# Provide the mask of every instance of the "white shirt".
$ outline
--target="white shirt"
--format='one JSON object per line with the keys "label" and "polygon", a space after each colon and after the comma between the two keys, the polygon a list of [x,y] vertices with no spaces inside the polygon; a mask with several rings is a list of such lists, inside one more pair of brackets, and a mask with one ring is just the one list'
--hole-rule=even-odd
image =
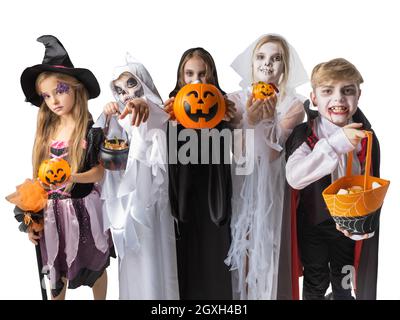
{"label": "white shirt", "polygon": [[[343,128],[336,125],[323,117],[319,116],[314,121],[314,129],[316,134],[319,139],[312,151],[305,141],[299,148],[298,147],[288,159],[286,166],[286,177],[290,186],[295,189],[300,190],[327,175],[331,174],[333,182],[346,174],[346,167],[347,153],[354,150],[358,153],[361,149],[361,144],[359,143],[356,148],[352,144],[345,134]],[[360,164],[357,156],[354,154],[352,170],[353,174],[360,174]]]}

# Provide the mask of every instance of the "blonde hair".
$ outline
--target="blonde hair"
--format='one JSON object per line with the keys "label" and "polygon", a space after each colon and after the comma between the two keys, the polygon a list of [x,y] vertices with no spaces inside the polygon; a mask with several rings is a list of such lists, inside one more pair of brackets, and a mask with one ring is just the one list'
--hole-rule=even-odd
{"label": "blonde hair", "polygon": [[[72,133],[68,148],[68,155],[66,160],[69,162],[73,173],[78,172],[83,166],[85,153],[81,143],[86,137],[88,123],[92,118],[88,110],[88,93],[84,85],[75,78],[71,76],[60,73],[48,72],[42,72],[36,80],[36,91],[40,94],[38,87],[42,81],[52,76],[63,82],[67,83],[74,92],[74,104],[71,111],[73,119],[75,120],[75,127]],[[37,126],[32,156],[33,170],[33,178],[37,177],[39,167],[42,161],[49,158],[50,141],[60,124],[60,118],[53,112],[49,108],[43,100],[40,107],[37,118]]]}
{"label": "blonde hair", "polygon": [[252,73],[252,79],[254,82],[253,64],[254,58],[256,53],[263,44],[270,42],[275,43],[279,45],[281,50],[282,59],[284,68],[283,69],[282,77],[280,83],[275,85],[279,85],[280,94],[283,98],[285,95],[285,89],[288,79],[289,72],[290,68],[289,63],[289,46],[285,39],[280,36],[276,35],[266,35],[261,37],[257,43],[253,51],[252,56],[252,63],[251,67]]}
{"label": "blonde hair", "polygon": [[358,86],[363,83],[363,79],[360,73],[355,66],[344,58],[337,58],[329,61],[321,63],[315,66],[312,72],[311,80],[312,87],[315,91],[316,87],[323,85],[325,83],[332,81],[344,80],[355,81]]}

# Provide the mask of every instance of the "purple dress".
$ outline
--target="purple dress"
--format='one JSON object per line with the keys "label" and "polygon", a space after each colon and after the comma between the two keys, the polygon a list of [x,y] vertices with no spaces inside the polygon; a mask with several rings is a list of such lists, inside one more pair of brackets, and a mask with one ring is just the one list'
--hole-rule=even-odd
{"label": "purple dress", "polygon": [[[76,288],[82,285],[92,286],[108,266],[110,261],[110,256],[115,256],[109,231],[104,231],[103,225],[102,206],[99,187],[94,184],[77,184],[67,193],[63,188],[49,192],[49,201],[44,213],[44,235],[40,241],[44,273],[48,274],[50,280],[52,295],[55,296],[59,295],[63,287],[62,278],[66,278],[68,282],[68,288]],[[78,172],[85,172],[98,164],[99,147],[103,140],[101,128],[93,128],[88,131],[87,139],[85,145],[86,150],[83,168]],[[68,155],[67,145],[63,142],[54,141],[50,147],[51,157],[62,158]]]}

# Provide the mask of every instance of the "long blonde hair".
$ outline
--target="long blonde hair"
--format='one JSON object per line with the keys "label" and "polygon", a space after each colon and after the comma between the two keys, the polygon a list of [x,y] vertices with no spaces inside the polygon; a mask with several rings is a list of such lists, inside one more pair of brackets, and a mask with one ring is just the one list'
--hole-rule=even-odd
{"label": "long blonde hair", "polygon": [[[67,83],[74,92],[75,101],[71,112],[75,123],[75,127],[68,145],[68,155],[66,160],[69,162],[73,173],[78,172],[83,166],[85,154],[82,143],[86,137],[88,122],[92,118],[88,110],[88,93],[84,85],[75,78],[71,76],[60,73],[48,72],[43,72],[38,77],[36,81],[36,91],[40,94],[38,87],[42,81],[52,76],[56,77],[60,81]],[[37,177],[39,167],[42,161],[49,158],[50,141],[60,124],[60,117],[50,110],[44,101],[43,101],[40,107],[37,118],[37,126],[32,156],[33,170],[33,178]]]}
{"label": "long blonde hair", "polygon": [[[266,43],[270,42],[275,43],[279,45],[281,49],[282,59],[284,67],[283,70],[283,75],[279,84],[280,96],[283,97],[285,96],[285,90],[288,79],[289,71],[289,47],[285,39],[280,36],[276,35],[266,35],[262,37],[257,43],[253,51],[252,57],[252,61],[254,61],[254,57],[259,48]],[[254,82],[253,66],[252,64],[251,68],[252,72],[252,79]]]}

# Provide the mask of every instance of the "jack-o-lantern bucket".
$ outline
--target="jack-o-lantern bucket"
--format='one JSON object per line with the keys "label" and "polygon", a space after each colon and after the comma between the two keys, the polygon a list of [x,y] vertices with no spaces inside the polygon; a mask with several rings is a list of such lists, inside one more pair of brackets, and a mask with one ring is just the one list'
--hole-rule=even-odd
{"label": "jack-o-lantern bucket", "polygon": [[49,186],[49,185],[60,186],[66,183],[71,173],[71,169],[69,164],[66,160],[59,158],[53,158],[51,159],[47,159],[43,161],[39,167],[38,173],[38,177],[41,182],[46,185]]}
{"label": "jack-o-lantern bucket", "polygon": [[258,82],[253,84],[252,88],[252,92],[254,96],[255,99],[262,99],[262,100],[272,96],[279,92],[278,88],[272,83],[267,83],[260,81]]}
{"label": "jack-o-lantern bucket", "polygon": [[194,83],[188,84],[181,88],[175,98],[173,109],[177,121],[187,128],[197,129],[208,128],[213,128],[221,122],[225,115],[226,107],[224,98],[221,92],[212,84]]}
{"label": "jack-o-lantern bucket", "polygon": [[[331,215],[335,222],[343,229],[351,233],[360,235],[373,232],[376,228],[379,222],[379,215],[375,212],[382,206],[390,181],[371,176],[370,174],[371,164],[372,140],[372,132],[366,131],[368,142],[366,155],[365,174],[361,175],[352,176],[352,164],[353,154],[351,151],[348,155],[347,168],[345,176],[337,180],[325,189],[322,194]],[[338,194],[339,191],[344,191],[344,194]]]}
{"label": "jack-o-lantern bucket", "polygon": [[108,133],[111,119],[112,116],[107,116],[104,130],[104,134],[106,138],[104,142],[100,147],[100,163],[105,169],[114,171],[125,170],[128,158],[129,150],[129,141],[127,135],[125,131],[126,139],[119,137],[113,137],[107,138]]}

